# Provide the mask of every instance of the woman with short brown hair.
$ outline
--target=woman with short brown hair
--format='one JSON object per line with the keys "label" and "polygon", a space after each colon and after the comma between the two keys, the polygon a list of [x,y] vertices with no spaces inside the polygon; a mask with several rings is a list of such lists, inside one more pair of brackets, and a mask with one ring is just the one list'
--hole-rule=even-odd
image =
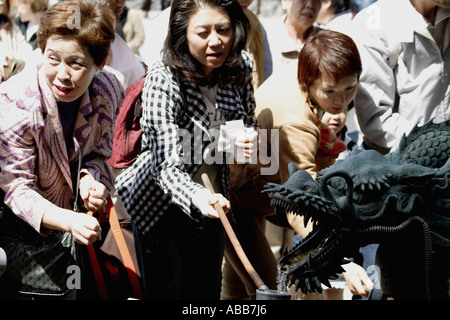
{"label": "woman with short brown hair", "polygon": [[114,17],[105,9],[105,5],[98,4],[94,6],[97,10],[90,10],[93,5],[86,1],[64,1],[62,4],[58,3],[46,12],[41,19],[38,34],[38,44],[40,49],[44,52],[49,38],[56,35],[69,38],[76,41],[87,48],[93,59],[97,67],[101,68],[105,63],[110,50],[111,42],[115,39],[114,24]]}
{"label": "woman with short brown hair", "polygon": [[303,92],[308,92],[314,82],[320,78],[325,76],[331,79],[335,82],[341,81],[343,77],[354,76],[358,79],[362,71],[362,66],[360,56],[356,45],[351,38],[341,33],[334,32],[329,30],[322,30],[319,35],[311,37],[306,40],[304,47],[300,53],[298,61],[297,77],[301,88]]}
{"label": "woman with short brown hair", "polygon": [[[239,170],[231,170],[233,212],[238,216],[237,208],[241,206],[241,218],[251,222],[253,216],[274,215],[274,210],[266,193],[260,193],[267,182],[282,184],[289,179],[288,164],[294,163],[298,170],[305,170],[315,179],[317,175],[316,157],[320,146],[321,119],[325,112],[336,114],[343,112],[352,101],[356,93],[362,68],[358,50],[352,39],[341,33],[325,30],[307,38],[299,55],[298,69],[273,74],[255,91],[256,108],[255,113],[259,122],[261,142],[270,153],[269,159],[260,158],[257,164],[247,164]],[[293,229],[301,238],[305,238],[312,228],[312,224],[303,223],[303,217],[286,213],[286,219],[277,222]],[[359,283],[360,294],[368,295],[369,278],[358,278],[355,283]],[[248,244],[243,242],[243,246],[257,246],[251,250],[262,250],[262,240]],[[247,230],[237,230],[236,233],[250,232]],[[270,173],[262,174],[266,170],[271,168]],[[362,289],[362,282],[367,285]]]}
{"label": "woman with short brown hair", "polygon": [[[0,298],[48,297],[73,298],[76,287],[69,287],[67,268],[78,264],[74,241],[83,245],[90,245],[100,237],[101,228],[97,219],[80,211],[98,211],[104,204],[104,199],[112,189],[114,177],[107,161],[111,156],[114,122],[123,97],[123,90],[118,79],[104,67],[114,33],[113,15],[103,5],[87,0],[64,0],[51,7],[42,16],[38,33],[38,42],[43,54],[42,63],[27,72],[12,78],[0,86],[0,164],[1,168],[0,183],[4,196],[0,203],[3,212],[0,227],[0,247],[4,248],[9,258],[17,257],[31,246],[52,251],[43,258],[38,250],[30,258],[26,254],[0,277]],[[40,256],[40,263],[34,263]],[[17,236],[17,241],[10,240]]]}

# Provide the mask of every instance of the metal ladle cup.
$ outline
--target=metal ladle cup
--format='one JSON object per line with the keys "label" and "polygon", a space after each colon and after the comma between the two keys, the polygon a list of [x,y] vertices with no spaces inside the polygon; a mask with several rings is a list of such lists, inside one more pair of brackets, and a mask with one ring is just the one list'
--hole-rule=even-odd
{"label": "metal ladle cup", "polygon": [[[215,204],[214,208],[215,208],[219,215],[219,217],[230,240],[238,256],[245,268],[257,287],[256,296],[256,300],[289,300],[291,296],[289,293],[282,291],[274,290],[270,290],[264,283],[253,267],[251,263],[248,259],[240,244],[234,231],[223,209],[219,204]],[[215,193],[211,183],[207,174],[205,173],[201,176],[205,187],[213,193]]]}

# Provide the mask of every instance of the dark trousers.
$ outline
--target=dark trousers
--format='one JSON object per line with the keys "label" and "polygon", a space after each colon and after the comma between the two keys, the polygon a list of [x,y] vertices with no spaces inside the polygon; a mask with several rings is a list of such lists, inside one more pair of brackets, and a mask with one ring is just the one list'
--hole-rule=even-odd
{"label": "dark trousers", "polygon": [[221,285],[221,268],[224,251],[225,233],[222,225],[219,219],[206,218],[196,223],[177,207],[172,205],[172,210],[166,212],[146,236],[139,235],[142,258],[142,268],[145,295],[145,299],[183,300],[208,299],[219,300]]}

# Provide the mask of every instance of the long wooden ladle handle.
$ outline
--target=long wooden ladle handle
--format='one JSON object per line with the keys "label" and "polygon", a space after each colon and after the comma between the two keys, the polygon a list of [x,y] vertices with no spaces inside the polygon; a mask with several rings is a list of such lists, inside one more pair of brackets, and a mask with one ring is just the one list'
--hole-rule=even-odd
{"label": "long wooden ladle handle", "polygon": [[[228,219],[221,205],[217,203],[214,206],[219,215],[219,217],[230,240],[238,256],[245,268],[257,287],[258,288],[267,288],[262,280],[248,259]],[[207,174],[203,173],[201,177],[204,184],[207,189],[213,193],[215,193],[211,183]]]}

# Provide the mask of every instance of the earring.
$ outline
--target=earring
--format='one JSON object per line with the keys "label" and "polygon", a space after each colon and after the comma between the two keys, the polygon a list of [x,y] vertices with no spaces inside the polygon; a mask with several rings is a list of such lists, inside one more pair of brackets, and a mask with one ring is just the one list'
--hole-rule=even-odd
{"label": "earring", "polygon": [[98,75],[99,74],[101,70],[98,68],[97,67],[97,71],[96,69],[95,75]]}

